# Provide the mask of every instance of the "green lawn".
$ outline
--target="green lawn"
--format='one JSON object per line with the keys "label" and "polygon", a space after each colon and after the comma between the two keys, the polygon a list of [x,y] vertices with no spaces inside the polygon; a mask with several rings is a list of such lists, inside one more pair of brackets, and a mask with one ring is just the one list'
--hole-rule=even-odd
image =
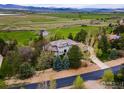
{"label": "green lawn", "polygon": [[5,40],[14,40],[14,39],[18,41],[19,45],[26,44],[28,44],[28,42],[36,37],[36,33],[29,31],[28,32],[24,31],[22,32],[0,32],[0,38],[3,38]]}
{"label": "green lawn", "polygon": [[64,18],[73,18],[78,19],[76,18],[87,19],[96,19],[105,18],[109,18],[114,16],[123,17],[124,15],[124,13],[51,13],[47,14],[43,14],[49,16],[54,16]]}
{"label": "green lawn", "polygon": [[72,33],[74,37],[75,35],[75,34],[81,30],[82,29],[86,30],[87,32],[93,34],[94,35],[99,31],[99,27],[95,26],[88,26],[84,27],[78,26],[74,26],[72,27],[61,28],[55,29],[50,30],[52,36],[54,34],[59,34],[60,36],[64,36],[66,39],[68,35],[70,33]]}
{"label": "green lawn", "polygon": [[[19,32],[15,31],[17,32],[0,32],[0,37],[4,39],[4,40],[15,39],[20,43],[18,44],[25,44],[23,45],[28,44],[29,41],[35,38],[36,38],[37,34],[36,36],[36,32],[30,31],[23,31]],[[75,36],[75,34],[81,30],[82,29],[86,30],[87,31],[92,34],[96,34],[99,29],[98,27],[92,26],[83,27],[79,26],[74,26],[72,27],[62,28],[56,29],[52,29],[48,31],[50,32],[49,36],[54,35],[55,35],[55,33],[59,34],[59,35],[64,37],[67,38],[68,34],[71,33]]]}

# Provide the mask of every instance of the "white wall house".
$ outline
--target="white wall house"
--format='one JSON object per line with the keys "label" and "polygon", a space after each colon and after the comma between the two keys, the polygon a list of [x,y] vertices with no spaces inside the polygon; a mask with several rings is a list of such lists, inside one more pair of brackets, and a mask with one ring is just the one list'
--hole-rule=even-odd
{"label": "white wall house", "polygon": [[57,55],[62,55],[68,52],[68,50],[73,46],[71,45],[76,45],[78,44],[74,41],[69,39],[67,40],[59,40],[50,42],[47,46],[47,50],[50,51],[54,52],[56,56]]}

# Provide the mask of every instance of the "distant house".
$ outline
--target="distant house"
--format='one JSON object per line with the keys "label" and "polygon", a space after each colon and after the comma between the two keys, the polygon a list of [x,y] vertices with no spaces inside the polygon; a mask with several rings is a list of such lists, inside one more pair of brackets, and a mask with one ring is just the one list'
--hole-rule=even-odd
{"label": "distant house", "polygon": [[120,38],[120,36],[118,35],[110,35],[109,38],[109,40],[116,40]]}
{"label": "distant house", "polygon": [[119,24],[122,25],[124,25],[124,19],[120,20]]}
{"label": "distant house", "polygon": [[41,35],[46,36],[49,34],[48,31],[44,30],[40,30],[39,33],[40,37]]}
{"label": "distant house", "polygon": [[62,55],[68,52],[68,50],[73,46],[71,45],[76,45],[78,44],[74,41],[69,39],[67,40],[59,40],[50,42],[46,47],[47,50],[50,51],[54,52],[56,56],[57,55]]}

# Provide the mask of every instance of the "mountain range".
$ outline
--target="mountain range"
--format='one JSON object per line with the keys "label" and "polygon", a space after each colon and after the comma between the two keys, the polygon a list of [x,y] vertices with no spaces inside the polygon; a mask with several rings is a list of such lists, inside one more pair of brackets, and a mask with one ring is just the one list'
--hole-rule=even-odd
{"label": "mountain range", "polygon": [[124,8],[113,8],[115,9],[109,8],[79,8],[81,9],[77,8],[66,8],[62,7],[64,8],[59,7],[61,8],[51,7],[44,7],[30,6],[17,5],[11,4],[3,4],[5,5],[1,4],[0,5],[0,9],[3,10],[3,9],[6,10],[16,10],[20,11],[18,10],[22,11],[37,12],[42,12],[40,13],[45,12],[124,12]]}

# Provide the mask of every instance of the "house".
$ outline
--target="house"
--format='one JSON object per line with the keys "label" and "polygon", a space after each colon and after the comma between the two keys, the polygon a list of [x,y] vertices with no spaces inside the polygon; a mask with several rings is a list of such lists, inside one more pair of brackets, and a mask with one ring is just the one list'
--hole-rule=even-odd
{"label": "house", "polygon": [[63,55],[68,52],[68,50],[73,46],[71,45],[76,45],[78,44],[74,41],[69,39],[65,40],[59,40],[50,42],[46,47],[46,50],[51,51],[55,53],[55,55]]}
{"label": "house", "polygon": [[124,25],[124,19],[120,20],[119,24],[122,25]]}
{"label": "house", "polygon": [[46,36],[49,34],[48,31],[44,30],[40,30],[39,33],[40,37],[41,35]]}
{"label": "house", "polygon": [[109,40],[116,40],[120,38],[120,36],[118,35],[110,35],[109,38]]}

